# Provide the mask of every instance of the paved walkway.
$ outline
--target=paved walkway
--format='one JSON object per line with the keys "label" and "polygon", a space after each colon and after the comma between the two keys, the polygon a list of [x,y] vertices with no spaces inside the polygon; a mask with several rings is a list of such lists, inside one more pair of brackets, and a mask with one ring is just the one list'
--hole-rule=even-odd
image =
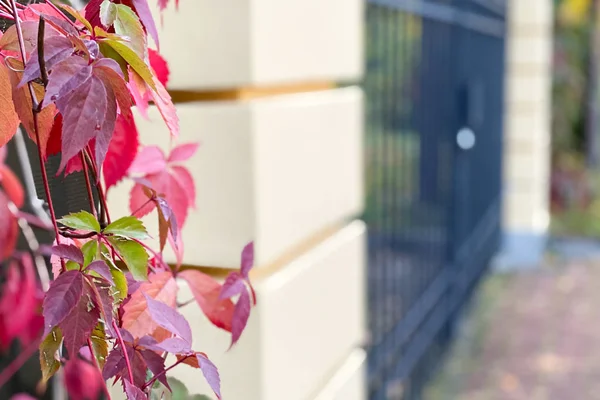
{"label": "paved walkway", "polygon": [[457,341],[441,373],[426,392],[425,400],[600,400],[600,244],[595,242],[565,241],[552,244],[550,253],[544,266],[532,271],[493,275],[483,283]]}

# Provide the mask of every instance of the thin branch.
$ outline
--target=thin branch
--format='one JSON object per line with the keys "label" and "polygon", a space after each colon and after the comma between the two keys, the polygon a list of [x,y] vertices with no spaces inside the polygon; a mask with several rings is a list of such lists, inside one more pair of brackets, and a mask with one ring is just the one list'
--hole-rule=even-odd
{"label": "thin branch", "polygon": [[125,359],[130,381],[132,383],[134,382],[131,364],[127,353],[125,344],[123,340],[117,324],[116,321],[113,320],[112,324],[114,328],[121,346],[122,351]]}
{"label": "thin branch", "polygon": [[89,176],[88,171],[88,167],[83,152],[80,152],[80,157],[83,169],[83,173],[85,178],[87,192],[90,206],[93,215],[97,217],[98,219],[98,213],[97,213],[93,195]]}
{"label": "thin branch", "polygon": [[[36,138],[38,155],[41,169],[45,192],[54,229],[57,243],[60,243],[60,238],[57,221],[53,205],[48,178],[43,155],[42,150],[39,144],[41,143],[40,139],[38,115],[38,103],[32,83],[28,82],[28,86],[32,102],[32,109],[34,129]],[[23,65],[25,65],[25,46],[20,19],[18,15],[17,4],[16,0],[8,0],[11,5],[13,14],[15,18],[15,24]],[[64,260],[62,260],[62,271],[66,270]]]}
{"label": "thin branch", "polygon": [[175,363],[169,367],[165,369],[159,373],[155,375],[147,382],[146,382],[142,388],[142,390],[144,390],[148,387],[152,385],[156,380],[178,365],[183,362],[190,357],[193,357],[190,355],[183,357],[180,359]]}
{"label": "thin branch", "polygon": [[48,84],[48,75],[45,63],[44,50],[45,21],[44,15],[40,15],[39,22],[37,41],[37,48],[38,60],[41,73],[41,79],[45,88]]}

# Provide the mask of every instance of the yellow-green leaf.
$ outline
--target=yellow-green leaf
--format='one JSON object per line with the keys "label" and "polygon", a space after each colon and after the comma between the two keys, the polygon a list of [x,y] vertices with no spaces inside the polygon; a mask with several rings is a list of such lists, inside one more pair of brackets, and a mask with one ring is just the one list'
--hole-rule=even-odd
{"label": "yellow-green leaf", "polygon": [[78,230],[82,230],[96,232],[100,232],[101,229],[99,223],[95,217],[90,213],[86,211],[81,211],[77,213],[72,213],[63,217],[63,218],[57,221],[68,227]]}
{"label": "yellow-green leaf", "polygon": [[108,346],[104,329],[100,322],[92,332],[91,337],[91,341],[93,350],[101,369],[103,368],[107,358],[108,354]]}
{"label": "yellow-green leaf", "polygon": [[[156,85],[155,85],[152,72],[143,59],[130,47],[126,44],[111,38],[107,38],[101,41],[108,45],[117,53],[132,67],[135,72],[139,74],[149,87],[156,91]],[[106,57],[108,55],[103,53]]]}
{"label": "yellow-green leaf", "polygon": [[147,45],[145,32],[137,15],[131,8],[126,5],[110,3],[111,7],[107,7],[107,16],[111,23],[106,25],[113,25],[116,33],[121,36],[127,38],[131,48],[137,53],[140,58],[147,61]]}
{"label": "yellow-green leaf", "polygon": [[148,233],[141,220],[133,216],[125,216],[113,222],[104,229],[103,232],[105,234],[110,234],[126,238],[143,240],[148,238]]}
{"label": "yellow-green leaf", "polygon": [[126,277],[122,271],[115,267],[111,267],[111,274],[113,278],[115,285],[114,289],[113,296],[118,303],[123,300],[127,297],[128,293],[128,286]]}
{"label": "yellow-green leaf", "polygon": [[43,382],[45,382],[54,375],[61,365],[58,357],[57,352],[60,347],[63,337],[60,328],[55,327],[41,343],[39,348],[40,352],[39,356]]}

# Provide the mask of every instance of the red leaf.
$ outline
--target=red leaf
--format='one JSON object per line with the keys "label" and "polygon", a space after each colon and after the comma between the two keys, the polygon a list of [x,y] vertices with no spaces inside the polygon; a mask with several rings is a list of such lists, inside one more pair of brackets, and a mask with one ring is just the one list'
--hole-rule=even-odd
{"label": "red leaf", "polygon": [[11,256],[15,248],[18,237],[18,224],[16,219],[12,214],[8,206],[8,199],[4,193],[0,191],[0,261],[7,257]]}
{"label": "red leaf", "polygon": [[141,284],[137,291],[132,294],[131,298],[123,307],[123,312],[122,324],[123,328],[129,330],[134,337],[142,337],[146,335],[152,335],[156,330],[158,324],[152,320],[144,294],[158,301],[160,301],[172,307],[176,306],[177,284],[170,271],[166,271],[149,275],[149,280]]}
{"label": "red leaf", "polygon": [[232,332],[232,322],[234,311],[234,306],[231,300],[227,299],[219,299],[219,295],[221,291],[221,285],[211,277],[197,270],[184,270],[177,275],[185,280],[188,284],[196,301],[209,320],[216,326],[229,332]]}
{"label": "red leaf", "polygon": [[165,59],[156,51],[152,49],[149,49],[149,57],[150,65],[154,71],[156,76],[162,85],[166,87],[169,79],[170,71],[167,63]]}
{"label": "red leaf", "polygon": [[109,146],[104,165],[103,172],[106,188],[106,190],[115,185],[125,177],[138,152],[138,132],[133,118],[119,115],[115,125],[115,130]]}
{"label": "red leaf", "polygon": [[171,166],[171,175],[173,178],[179,185],[186,195],[186,197],[188,202],[187,207],[195,207],[196,198],[195,185],[194,180],[191,174],[188,169],[182,166]]}
{"label": "red leaf", "polygon": [[179,119],[177,115],[176,109],[169,94],[161,82],[153,75],[153,80],[156,87],[156,92],[150,91],[152,97],[172,136],[177,137],[179,134]]}
{"label": "red leaf", "polygon": [[[85,345],[100,317],[100,310],[91,292],[91,288],[85,284],[83,294],[76,305],[67,316],[59,325],[64,336],[65,346],[70,354],[77,354],[82,346]],[[81,275],[80,271],[69,271],[72,272],[77,272]]]}
{"label": "red leaf", "polygon": [[73,356],[66,364],[64,368],[64,378],[66,388],[71,400],[86,400],[97,399],[102,389],[103,381],[97,368],[89,363]]}
{"label": "red leaf", "polygon": [[0,140],[0,147],[4,146],[14,135],[16,133],[19,123],[19,118],[14,107],[12,97],[12,86],[8,70],[3,61],[0,61]]}
{"label": "red leaf", "polygon": [[57,113],[55,119],[53,127],[49,135],[49,138],[47,144],[46,153],[45,155],[46,157],[54,155],[59,154],[61,149],[62,122],[62,115],[59,113]]}
{"label": "red leaf", "polygon": [[238,341],[246,326],[250,313],[250,308],[251,306],[250,297],[247,290],[242,291],[238,300],[235,306],[235,310],[233,315],[232,324],[232,340],[231,347]]}
{"label": "red leaf", "polygon": [[4,191],[10,200],[19,208],[23,207],[25,197],[24,190],[20,181],[18,177],[6,166],[0,164],[0,186]]}
{"label": "red leaf", "polygon": [[85,7],[83,12],[84,16],[90,23],[94,27],[98,26],[102,26],[99,13],[100,11],[100,6],[103,2],[103,0],[91,0]]}
{"label": "red leaf", "polygon": [[52,282],[48,291],[44,299],[43,308],[43,312],[45,324],[45,328],[44,336],[46,336],[53,328],[64,320],[78,304],[83,294],[83,286],[84,282],[83,275],[80,271],[75,270],[65,272]]}
{"label": "red leaf", "polygon": [[129,204],[131,213],[140,218],[148,214],[155,209],[155,203],[149,199],[149,197],[144,193],[143,186],[137,183],[132,189],[130,196],[130,200]]}

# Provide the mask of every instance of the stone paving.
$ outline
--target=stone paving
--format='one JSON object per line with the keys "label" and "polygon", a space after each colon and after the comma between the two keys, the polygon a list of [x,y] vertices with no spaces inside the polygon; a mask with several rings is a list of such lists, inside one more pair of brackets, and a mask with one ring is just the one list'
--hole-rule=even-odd
{"label": "stone paving", "polygon": [[456,342],[438,376],[426,391],[423,400],[600,400],[600,244],[596,242],[560,241],[552,244],[545,264],[536,270],[490,275],[482,285],[476,296]]}

